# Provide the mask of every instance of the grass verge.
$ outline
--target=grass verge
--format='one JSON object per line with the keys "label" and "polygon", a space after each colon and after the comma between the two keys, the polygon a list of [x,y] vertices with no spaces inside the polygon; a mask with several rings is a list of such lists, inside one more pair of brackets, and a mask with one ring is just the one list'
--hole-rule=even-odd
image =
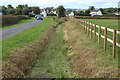
{"label": "grass verge", "polygon": [[40,24],[36,26],[26,30],[16,35],[6,39],[2,40],[2,58],[4,59],[8,57],[10,52],[11,51],[15,49],[16,48],[22,48],[26,45],[33,42],[34,41],[40,38],[46,29],[52,25],[53,23],[53,19],[48,17],[46,17],[43,23],[40,23]]}

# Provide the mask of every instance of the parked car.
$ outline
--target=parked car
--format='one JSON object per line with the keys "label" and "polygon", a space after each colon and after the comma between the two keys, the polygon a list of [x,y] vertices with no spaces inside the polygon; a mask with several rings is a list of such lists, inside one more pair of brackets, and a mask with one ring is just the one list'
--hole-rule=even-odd
{"label": "parked car", "polygon": [[43,16],[41,15],[35,15],[35,18],[38,20],[43,20]]}

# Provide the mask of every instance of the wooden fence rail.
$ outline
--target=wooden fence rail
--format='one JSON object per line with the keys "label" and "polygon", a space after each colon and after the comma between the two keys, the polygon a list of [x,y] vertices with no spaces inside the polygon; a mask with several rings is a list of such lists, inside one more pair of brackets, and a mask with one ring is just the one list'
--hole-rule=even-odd
{"label": "wooden fence rail", "polygon": [[[120,31],[116,30],[101,26],[88,22],[82,20],[78,21],[80,22],[80,27],[81,25],[84,29],[86,33],[90,34],[90,39],[93,39],[93,34],[94,36],[94,41],[96,41],[96,34],[98,37],[98,45],[100,45],[100,39],[103,38],[104,40],[104,48],[106,51],[107,47],[107,41],[113,44],[112,55],[113,53],[113,58],[117,57],[116,56],[116,47],[120,47],[120,45],[116,40],[116,36],[117,34],[120,35]],[[107,32],[108,31],[113,33],[113,39],[108,38],[107,35],[108,35]],[[104,30],[104,35],[101,35],[101,29]],[[97,33],[96,28],[98,28],[98,32]]]}

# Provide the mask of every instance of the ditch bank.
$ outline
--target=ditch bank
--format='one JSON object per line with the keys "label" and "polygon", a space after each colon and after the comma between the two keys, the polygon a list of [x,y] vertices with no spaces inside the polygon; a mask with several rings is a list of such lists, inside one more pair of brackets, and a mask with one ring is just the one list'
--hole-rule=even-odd
{"label": "ditch bank", "polygon": [[48,47],[48,45],[50,42],[53,35],[56,30],[57,26],[61,23],[65,21],[66,20],[61,20],[57,19],[57,21],[55,21],[53,26],[52,26],[46,30],[41,38],[33,43],[33,44],[28,45],[23,48],[16,48],[15,50],[11,51],[9,55],[9,59],[3,61],[2,69],[3,75],[1,76],[5,79],[6,78],[26,78],[35,65],[35,64],[39,57],[44,55],[43,53],[45,52]]}
{"label": "ditch bank", "polygon": [[103,51],[105,50],[101,49],[97,46],[95,41],[93,42],[90,38],[89,40],[88,35],[86,35],[82,29],[84,29],[80,27],[77,22],[74,18],[71,18],[69,21],[64,24],[64,29],[65,37],[64,35],[68,48],[69,46],[69,50],[67,54],[71,57],[69,63],[70,63],[77,74],[77,77],[75,78],[117,78],[118,76],[118,66],[117,59],[115,59],[113,60],[110,56],[108,51]]}
{"label": "ditch bank", "polygon": [[46,49],[53,33],[54,33],[55,29],[56,26],[52,26],[47,30],[46,31],[40,40],[37,41],[33,44],[31,44],[27,46],[23,49],[21,49],[17,48],[10,53],[9,58],[8,60],[3,61],[3,77],[6,78],[20,78],[20,77],[24,78],[29,72],[32,68],[33,67],[33,63],[36,61],[37,57],[42,55],[42,54]]}
{"label": "ditch bank", "polygon": [[67,55],[68,47],[67,48],[66,43],[64,39],[63,24],[60,24],[56,29],[56,30],[49,44],[48,49],[45,50],[47,51],[45,51],[43,56],[37,60],[36,64],[32,71],[31,71],[29,76],[27,77],[32,78],[38,78],[42,79],[40,78],[47,79],[45,78],[50,79],[54,79],[61,78],[59,79],[70,78],[75,78],[76,75],[75,74],[73,70],[72,69],[71,65],[69,63],[69,56]]}

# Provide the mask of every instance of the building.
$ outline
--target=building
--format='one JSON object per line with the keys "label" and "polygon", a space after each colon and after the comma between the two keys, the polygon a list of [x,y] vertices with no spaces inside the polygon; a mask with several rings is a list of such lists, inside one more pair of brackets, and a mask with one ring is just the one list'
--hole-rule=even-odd
{"label": "building", "polygon": [[39,13],[43,15],[43,17],[45,17],[47,16],[47,11],[46,13],[45,9],[41,9],[41,13]]}
{"label": "building", "polygon": [[120,15],[120,12],[114,12],[111,14]]}
{"label": "building", "polygon": [[74,16],[74,12],[72,11],[65,11],[65,15],[68,16]]}
{"label": "building", "polygon": [[101,11],[99,10],[91,10],[90,12],[91,16],[102,16],[103,15]]}
{"label": "building", "polygon": [[51,14],[54,15],[56,15],[56,10],[52,7],[45,7],[47,8],[41,9],[41,13],[39,14],[41,14],[45,17]]}

